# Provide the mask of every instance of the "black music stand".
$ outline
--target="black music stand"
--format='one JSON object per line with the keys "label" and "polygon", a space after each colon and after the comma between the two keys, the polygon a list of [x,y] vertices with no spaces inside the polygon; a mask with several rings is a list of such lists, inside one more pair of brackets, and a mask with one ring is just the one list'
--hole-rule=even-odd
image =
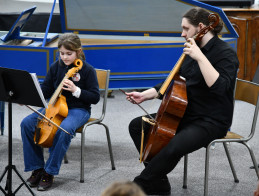
{"label": "black music stand", "polygon": [[[0,67],[0,101],[8,102],[8,130],[9,128],[8,135],[8,165],[6,166],[4,171],[0,178],[0,183],[7,172],[7,177],[5,191],[0,185],[0,190],[6,195],[15,195],[22,186],[25,185],[32,195],[36,195],[34,193],[22,177],[17,170],[15,165],[12,164],[12,103],[16,103],[25,105],[29,105],[41,107],[44,107],[44,103],[42,98],[37,91],[40,90],[36,87],[35,82],[32,78],[31,74],[25,71],[5,68]],[[13,169],[23,183],[12,193],[12,171]]]}

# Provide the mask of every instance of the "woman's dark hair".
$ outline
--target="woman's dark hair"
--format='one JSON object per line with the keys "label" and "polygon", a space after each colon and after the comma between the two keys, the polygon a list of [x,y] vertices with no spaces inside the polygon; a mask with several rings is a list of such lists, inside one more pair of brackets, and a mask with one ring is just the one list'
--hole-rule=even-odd
{"label": "woman's dark hair", "polygon": [[[66,33],[62,35],[59,37],[58,46],[59,50],[61,46],[62,46],[68,50],[75,51],[76,51],[76,52],[80,50],[80,47],[82,50],[80,38],[79,39],[78,35],[71,33]],[[83,59],[81,60],[85,60],[85,56],[83,50],[82,51],[79,55],[78,58]]]}
{"label": "woman's dark hair", "polygon": [[[204,25],[209,26],[210,24],[209,18],[210,12],[207,10],[203,8],[198,7],[194,7],[188,11],[183,15],[183,18],[186,18],[189,22],[191,24],[196,27],[197,27],[199,23],[203,23]],[[223,27],[223,23],[221,19],[220,20],[217,26],[213,29],[211,31],[216,35],[220,33]]]}

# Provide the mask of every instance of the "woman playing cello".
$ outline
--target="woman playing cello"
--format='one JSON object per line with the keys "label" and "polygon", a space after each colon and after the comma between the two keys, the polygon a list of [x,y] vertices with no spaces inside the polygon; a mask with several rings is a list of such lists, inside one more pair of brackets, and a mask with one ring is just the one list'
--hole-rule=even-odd
{"label": "woman playing cello", "polygon": [[[181,158],[186,154],[190,153],[208,145],[211,141],[225,136],[232,122],[233,108],[233,94],[237,72],[239,64],[236,52],[225,42],[218,38],[217,34],[221,31],[223,24],[221,21],[211,30],[204,35],[200,41],[196,43],[193,37],[202,29],[210,25],[209,17],[210,13],[206,10],[202,8],[193,8],[183,15],[181,26],[182,30],[181,36],[186,39],[185,47],[182,51],[186,56],[179,71],[179,75],[185,78],[188,103],[183,117],[180,122],[175,135],[163,149],[158,153],[147,163],[145,163],[145,168],[134,180],[145,192],[148,195],[167,195],[171,193],[171,186],[166,175],[174,169]],[[157,97],[161,84],[142,92],[135,92],[127,93],[127,99],[132,102],[137,104]],[[141,140],[142,118],[138,117],[131,121],[129,128],[130,134],[138,151],[140,152]],[[145,122],[144,127],[145,136],[150,129],[150,125]],[[156,114],[151,114],[155,117]]]}
{"label": "woman playing cello", "polygon": [[[92,66],[85,62],[85,57],[81,47],[81,42],[78,36],[72,33],[68,33],[62,35],[59,39],[58,46],[60,59],[53,63],[50,68],[44,81],[41,86],[45,98],[49,99],[61,83],[62,95],[66,98],[66,102],[68,109],[68,114],[61,123],[60,126],[70,134],[68,134],[58,129],[53,140],[52,146],[49,149],[49,157],[45,164],[44,160],[42,148],[34,143],[35,128],[38,122],[38,114],[34,113],[24,118],[21,124],[21,132],[23,144],[25,171],[33,171],[27,182],[31,187],[36,187],[40,191],[46,190],[52,186],[54,175],[58,175],[63,158],[69,147],[72,138],[75,134],[76,129],[80,127],[88,121],[91,111],[91,104],[97,104],[100,98],[99,88],[95,70]],[[70,78],[64,78],[67,72],[75,67],[74,63],[76,59],[81,59],[83,63],[81,69]]]}

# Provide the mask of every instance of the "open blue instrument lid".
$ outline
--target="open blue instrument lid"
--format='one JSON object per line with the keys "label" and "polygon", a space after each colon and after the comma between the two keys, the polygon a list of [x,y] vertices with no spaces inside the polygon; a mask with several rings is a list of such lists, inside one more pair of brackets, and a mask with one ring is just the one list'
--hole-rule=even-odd
{"label": "open blue instrument lid", "polygon": [[36,8],[36,6],[35,6],[28,9],[21,12],[21,13],[11,28],[7,34],[1,37],[1,40],[5,42],[10,40],[19,38],[20,37],[20,33],[22,29],[33,13]]}
{"label": "open blue instrument lid", "polygon": [[213,6],[194,0],[59,0],[62,29],[63,32],[76,32],[82,34],[113,35],[136,35],[141,36],[145,35],[154,36],[174,36],[181,37],[181,25],[182,15],[192,7],[195,6],[202,7],[210,11],[219,15],[225,24],[222,33],[222,37],[232,37],[236,38],[239,37],[222,9],[217,7]]}
{"label": "open blue instrument lid", "polygon": [[8,32],[8,33],[0,37],[0,41],[1,39],[4,43],[5,42],[16,39],[30,39],[36,41],[32,44],[29,45],[32,46],[42,45],[43,42],[45,46],[46,41],[47,42],[49,42],[57,38],[59,34],[55,33],[51,33],[45,32],[45,36],[39,35],[33,34],[35,35],[31,35],[27,33],[22,33],[22,30],[24,26],[28,21],[35,10],[36,8],[36,6],[34,6],[32,7],[21,12],[21,13]]}

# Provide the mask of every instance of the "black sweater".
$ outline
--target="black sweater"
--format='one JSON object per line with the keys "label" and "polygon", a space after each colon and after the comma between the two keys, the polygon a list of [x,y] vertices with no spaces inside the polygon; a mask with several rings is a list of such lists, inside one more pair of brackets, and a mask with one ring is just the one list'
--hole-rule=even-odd
{"label": "black sweater", "polygon": [[[227,43],[215,36],[204,46],[201,50],[208,59],[214,68],[219,72],[219,76],[215,83],[210,87],[208,87],[200,70],[199,66],[197,62],[187,55],[185,60],[180,69],[180,75],[184,77],[186,80],[187,95],[188,103],[185,114],[183,119],[190,121],[197,119],[200,119],[214,123],[217,126],[229,128],[232,122],[233,110],[233,93],[235,85],[235,81],[239,64],[238,59],[236,53],[232,47]],[[158,91],[160,85],[155,86]]]}
{"label": "black sweater", "polygon": [[[66,98],[68,108],[86,108],[90,113],[91,109],[91,104],[97,104],[100,99],[100,95],[98,83],[95,70],[92,66],[85,62],[83,62],[83,67],[79,71],[77,75],[80,76],[78,81],[73,81],[71,77],[68,79],[72,80],[76,86],[77,86],[81,89],[81,93],[79,98],[74,97],[70,91],[63,90],[62,93]],[[59,61],[54,62],[51,66],[44,81],[41,86],[45,99],[50,99],[53,94],[63,79],[70,68],[74,67],[74,65],[66,66],[61,59],[59,64]]]}

